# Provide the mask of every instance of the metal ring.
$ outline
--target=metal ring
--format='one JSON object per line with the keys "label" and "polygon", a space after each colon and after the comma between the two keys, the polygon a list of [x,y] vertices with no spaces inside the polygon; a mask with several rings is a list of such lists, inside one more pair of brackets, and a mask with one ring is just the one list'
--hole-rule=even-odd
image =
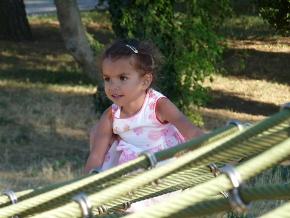
{"label": "metal ring", "polygon": [[91,169],[89,172],[89,174],[95,174],[100,173],[101,168],[99,167],[98,167]]}
{"label": "metal ring", "polygon": [[249,122],[245,122],[247,123],[243,123],[243,127],[246,128],[244,127],[248,128],[246,127],[251,127],[253,124]]}
{"label": "metal ring", "polygon": [[243,126],[240,121],[236,120],[230,120],[226,123],[227,127],[229,125],[233,125],[237,126],[239,130],[243,130]]}
{"label": "metal ring", "polygon": [[150,165],[151,168],[155,167],[158,161],[157,160],[155,155],[153,155],[155,154],[147,151],[146,152],[142,152],[141,154],[146,156],[149,160],[151,167]]}
{"label": "metal ring", "polygon": [[103,205],[102,205],[98,207],[97,208],[99,215],[106,213],[107,213],[107,208]]}
{"label": "metal ring", "polygon": [[89,218],[91,215],[91,205],[87,197],[84,193],[79,193],[81,194],[76,195],[71,199],[75,201],[79,204],[79,205],[82,211],[83,217],[84,218]]}
{"label": "metal ring", "polygon": [[131,197],[134,196],[135,193],[133,191],[130,191],[126,194],[129,194],[127,195]]}
{"label": "metal ring", "polygon": [[[215,177],[216,177],[221,174],[221,171],[220,170],[215,163],[211,163],[207,166],[209,167],[211,172],[212,172]],[[223,191],[219,192],[226,198],[230,197],[229,196],[229,194],[227,192]]]}
{"label": "metal ring", "polygon": [[1,193],[4,195],[5,195],[10,199],[11,203],[12,204],[16,204],[18,200],[16,195],[14,191],[8,189],[6,190],[5,190]]}
{"label": "metal ring", "polygon": [[235,169],[232,165],[226,165],[221,168],[221,173],[223,173],[227,175],[231,182],[234,188],[238,188],[240,185],[242,181],[240,175]]}
{"label": "metal ring", "polygon": [[123,209],[127,210],[127,209],[131,207],[131,202],[129,201],[125,202],[123,204]]}
{"label": "metal ring", "polygon": [[153,186],[157,186],[160,185],[162,180],[161,179],[157,179],[149,183]]}
{"label": "metal ring", "polygon": [[251,204],[251,203],[246,204],[242,199],[240,195],[239,188],[235,188],[231,190],[228,199],[229,197],[229,202],[231,206],[235,211],[239,213],[243,213],[246,212],[249,208]]}
{"label": "metal ring", "polygon": [[220,170],[215,163],[211,163],[207,166],[209,167],[211,172],[212,172],[215,177],[216,177],[222,172]]}
{"label": "metal ring", "polygon": [[241,199],[239,192],[239,189],[241,185],[242,181],[240,174],[236,171],[234,167],[230,165],[225,165],[225,166],[221,168],[221,172],[227,175],[231,182],[234,188],[231,190],[230,190],[228,198],[231,206],[234,210],[240,213],[244,212],[249,209],[250,204],[251,203],[247,204]]}
{"label": "metal ring", "polygon": [[280,107],[280,111],[286,109],[290,109],[290,102],[284,104]]}

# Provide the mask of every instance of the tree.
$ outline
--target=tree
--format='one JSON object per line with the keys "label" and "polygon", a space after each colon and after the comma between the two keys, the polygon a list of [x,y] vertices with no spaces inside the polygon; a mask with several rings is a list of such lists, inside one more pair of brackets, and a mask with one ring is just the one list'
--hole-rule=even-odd
{"label": "tree", "polygon": [[192,115],[191,105],[203,105],[207,99],[206,90],[202,85],[204,79],[211,76],[216,70],[216,65],[222,54],[222,48],[219,37],[214,31],[231,12],[229,0],[215,0],[211,1],[203,0],[158,0],[154,1],[144,0],[125,1],[121,0],[110,0],[109,9],[112,18],[112,26],[116,36],[122,38],[133,38],[151,40],[157,45],[165,57],[165,63],[161,71],[161,78],[157,82],[158,87],[164,94],[172,99],[188,116]]}
{"label": "tree", "polygon": [[[97,83],[97,92],[95,96],[95,101],[97,105],[98,110],[101,111],[109,105],[109,101],[106,97],[104,90],[102,79],[97,71],[96,58],[94,55],[94,52],[90,45],[88,38],[88,35],[82,23],[80,13],[77,4],[76,0],[54,0],[56,6],[58,19],[59,20],[61,33],[66,47],[70,53],[83,70],[91,79]],[[99,45],[99,43],[95,41],[94,43]]]}
{"label": "tree", "polygon": [[100,80],[97,71],[96,60],[93,51],[90,46],[89,42],[86,35],[86,31],[81,21],[80,13],[77,4],[76,0],[65,0],[67,1],[59,0],[54,0],[56,6],[58,19],[60,24],[60,28],[61,32],[66,48],[74,58],[81,67],[86,74],[93,80],[97,80],[97,83],[100,84]]}
{"label": "tree", "polygon": [[32,35],[31,31],[26,14],[25,7],[23,0],[1,0],[0,3],[0,39],[19,41],[27,40],[31,40],[32,39]]}
{"label": "tree", "polygon": [[273,26],[276,30],[277,31],[282,33],[286,35],[289,35],[290,31],[290,0],[256,0],[256,2],[259,8],[259,12],[263,19],[269,22],[269,24]]}

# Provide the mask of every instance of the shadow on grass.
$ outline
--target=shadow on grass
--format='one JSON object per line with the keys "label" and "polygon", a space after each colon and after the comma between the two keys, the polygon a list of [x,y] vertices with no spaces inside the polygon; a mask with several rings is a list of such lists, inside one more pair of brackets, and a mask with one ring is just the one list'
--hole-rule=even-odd
{"label": "shadow on grass", "polygon": [[[61,36],[59,27],[56,21],[51,21],[48,17],[48,22],[45,22],[45,18],[44,17],[44,21],[38,23],[36,22],[32,23],[31,26],[34,41],[56,42],[62,42],[62,36]],[[103,44],[109,43],[114,37],[114,33],[112,31],[110,27],[110,21],[108,17],[109,16],[101,16],[97,18],[94,19],[98,19],[98,20],[103,19],[103,21],[97,22],[97,20],[87,18],[82,18],[86,21],[85,22],[82,23],[86,26],[87,31],[95,37],[93,38]],[[94,15],[93,14],[92,12],[90,16]],[[87,19],[91,20],[90,21],[86,20]],[[100,18],[103,17],[105,18]]]}
{"label": "shadow on grass", "polygon": [[[18,123],[15,125],[11,125],[14,132],[9,135],[7,132],[6,137],[0,137],[0,149],[1,151],[0,158],[2,165],[0,168],[8,169],[10,168],[19,171],[27,169],[32,166],[36,166],[43,161],[50,163],[54,163],[56,162],[60,164],[70,162],[73,168],[78,168],[83,166],[87,157],[88,152],[87,139],[79,139],[74,137],[66,136],[62,134],[54,132],[49,132],[45,134],[39,131],[39,129],[30,125],[25,125]],[[8,131],[7,127],[5,127],[4,132]]]}
{"label": "shadow on grass", "polygon": [[224,63],[223,65],[226,71],[231,75],[236,76],[242,78],[248,78],[253,79],[270,81],[288,85],[290,82],[290,75],[289,71],[290,67],[290,53],[282,52],[268,52],[258,51],[254,49],[229,49],[225,52],[224,59]]}
{"label": "shadow on grass", "polygon": [[226,26],[227,27],[221,27],[217,32],[225,37],[233,39],[240,39],[238,40],[245,39],[264,39],[268,37],[272,37],[274,32],[275,31],[266,26],[266,24],[262,23],[261,24],[257,24],[257,25],[246,28],[242,25],[240,24],[236,24],[230,27],[230,28]]}
{"label": "shadow on grass", "polygon": [[0,77],[0,79],[6,80],[5,79],[13,80],[21,82],[27,82],[27,81],[35,83],[50,84],[62,84],[73,85],[71,84],[78,85],[83,84],[90,85],[94,85],[95,83],[83,73],[78,71],[55,71],[57,72],[41,69],[41,70],[19,69],[15,69],[11,70],[1,70]]}
{"label": "shadow on grass", "polygon": [[56,163],[60,164],[69,162],[73,169],[83,168],[89,148],[88,143],[88,128],[94,123],[96,119],[93,112],[92,98],[90,93],[83,94],[83,93],[60,92],[60,93],[45,89],[17,87],[9,84],[0,88],[0,163],[0,170],[12,170],[21,172],[21,170],[28,172],[31,167],[39,169],[39,163],[45,161],[48,163]]}
{"label": "shadow on grass", "polygon": [[269,103],[261,102],[252,100],[248,100],[234,95],[230,93],[218,91],[211,91],[210,95],[213,96],[211,101],[206,105],[207,108],[216,109],[224,109],[232,111],[241,113],[245,113],[253,115],[258,115],[269,116],[279,111],[280,107],[276,105]]}

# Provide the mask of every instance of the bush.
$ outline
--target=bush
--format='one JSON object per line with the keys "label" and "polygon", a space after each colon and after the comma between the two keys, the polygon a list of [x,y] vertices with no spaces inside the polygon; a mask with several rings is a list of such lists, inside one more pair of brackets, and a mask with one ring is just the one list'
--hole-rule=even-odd
{"label": "bush", "polygon": [[290,0],[256,0],[257,5],[259,9],[260,16],[264,19],[269,22],[269,24],[273,26],[277,31],[283,34],[288,35],[290,32]]}
{"label": "bush", "polygon": [[196,1],[178,1],[158,0],[154,1],[144,0],[109,0],[109,9],[111,16],[113,30],[118,38],[136,38],[142,40],[151,40],[158,46],[165,58],[165,63],[161,71],[157,83],[157,87],[174,102],[186,113],[192,104],[199,106],[203,105],[208,97],[207,90],[201,85],[205,78],[210,77],[215,70],[216,63],[220,59],[222,52],[222,47],[219,43],[220,38],[215,34],[214,30],[230,12],[229,0],[220,0],[208,1],[204,0]]}

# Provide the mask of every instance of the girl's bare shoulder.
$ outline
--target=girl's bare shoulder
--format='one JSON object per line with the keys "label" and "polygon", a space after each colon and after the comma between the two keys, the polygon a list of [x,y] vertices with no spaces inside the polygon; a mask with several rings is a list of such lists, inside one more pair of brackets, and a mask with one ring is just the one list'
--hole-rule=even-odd
{"label": "girl's bare shoulder", "polygon": [[112,108],[111,106],[105,110],[101,116],[97,126],[98,131],[103,132],[109,132],[107,131],[111,132],[112,130],[113,121],[112,114]]}

